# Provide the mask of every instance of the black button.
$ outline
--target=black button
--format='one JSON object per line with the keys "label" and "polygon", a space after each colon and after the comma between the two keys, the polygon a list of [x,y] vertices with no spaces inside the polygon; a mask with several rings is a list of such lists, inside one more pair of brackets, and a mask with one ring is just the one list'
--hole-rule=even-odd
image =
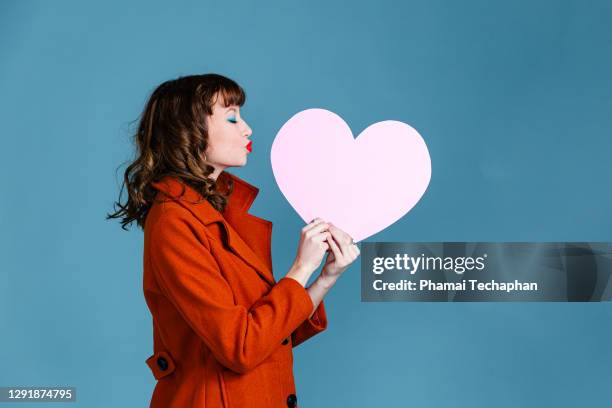
{"label": "black button", "polygon": [[297,398],[295,394],[290,394],[287,398],[287,405],[289,408],[293,408],[296,406],[297,402]]}
{"label": "black button", "polygon": [[282,345],[285,345],[289,343],[289,339],[287,338],[282,341]]}
{"label": "black button", "polygon": [[168,368],[168,363],[166,359],[162,357],[159,357],[157,360],[157,364],[162,371],[166,371]]}

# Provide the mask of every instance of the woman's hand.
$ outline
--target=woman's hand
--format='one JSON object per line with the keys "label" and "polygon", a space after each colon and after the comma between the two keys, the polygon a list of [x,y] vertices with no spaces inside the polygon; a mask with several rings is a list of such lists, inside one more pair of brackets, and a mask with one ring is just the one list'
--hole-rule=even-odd
{"label": "woman's hand", "polygon": [[298,247],[298,252],[294,264],[297,268],[303,270],[309,277],[320,265],[326,252],[329,248],[327,240],[331,239],[331,235],[328,231],[329,225],[320,218],[316,218],[311,223],[306,225],[301,231],[300,240]]}
{"label": "woman's hand", "polygon": [[328,241],[331,251],[329,251],[320,276],[327,280],[334,282],[348,267],[359,255],[360,251],[357,245],[353,243],[353,239],[344,231],[330,223],[329,230],[331,236]]}

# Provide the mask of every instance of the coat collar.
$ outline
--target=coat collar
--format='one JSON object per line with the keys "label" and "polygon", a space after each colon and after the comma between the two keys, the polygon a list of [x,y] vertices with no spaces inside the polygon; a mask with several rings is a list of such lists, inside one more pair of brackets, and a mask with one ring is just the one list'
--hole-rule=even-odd
{"label": "coat collar", "polygon": [[234,187],[223,214],[216,209],[195,190],[177,178],[167,176],[151,185],[156,189],[162,192],[170,199],[178,203],[190,211],[205,225],[217,222],[225,229],[229,246],[233,252],[254,268],[261,277],[272,286],[275,282],[272,270],[271,253],[271,242],[272,222],[252,215],[248,211],[259,192],[258,188],[233,174],[223,171],[217,178],[217,191],[223,191],[229,181],[232,179]]}

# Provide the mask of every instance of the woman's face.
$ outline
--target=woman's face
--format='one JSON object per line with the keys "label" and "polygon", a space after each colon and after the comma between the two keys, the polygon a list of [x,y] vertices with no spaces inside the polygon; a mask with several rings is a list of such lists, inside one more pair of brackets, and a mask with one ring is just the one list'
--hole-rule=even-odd
{"label": "woman's face", "polygon": [[206,162],[215,167],[215,172],[209,176],[216,180],[217,177],[225,168],[233,166],[245,166],[249,152],[247,147],[250,143],[249,137],[252,133],[252,130],[240,115],[240,107],[236,105],[224,106],[222,97],[217,97],[213,109],[212,115],[206,118],[208,126],[208,144],[206,152]]}

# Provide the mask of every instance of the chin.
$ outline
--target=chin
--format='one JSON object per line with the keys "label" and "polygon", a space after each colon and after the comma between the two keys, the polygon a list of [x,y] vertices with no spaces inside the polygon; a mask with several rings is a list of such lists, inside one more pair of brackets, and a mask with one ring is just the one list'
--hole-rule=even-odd
{"label": "chin", "polygon": [[242,167],[246,165],[248,161],[247,157],[244,157],[244,159],[236,163],[234,166],[238,167]]}
{"label": "chin", "polygon": [[241,167],[246,165],[247,163],[247,157],[243,157],[245,158],[238,159],[231,161],[229,161],[229,160],[222,165],[226,168],[235,167]]}

